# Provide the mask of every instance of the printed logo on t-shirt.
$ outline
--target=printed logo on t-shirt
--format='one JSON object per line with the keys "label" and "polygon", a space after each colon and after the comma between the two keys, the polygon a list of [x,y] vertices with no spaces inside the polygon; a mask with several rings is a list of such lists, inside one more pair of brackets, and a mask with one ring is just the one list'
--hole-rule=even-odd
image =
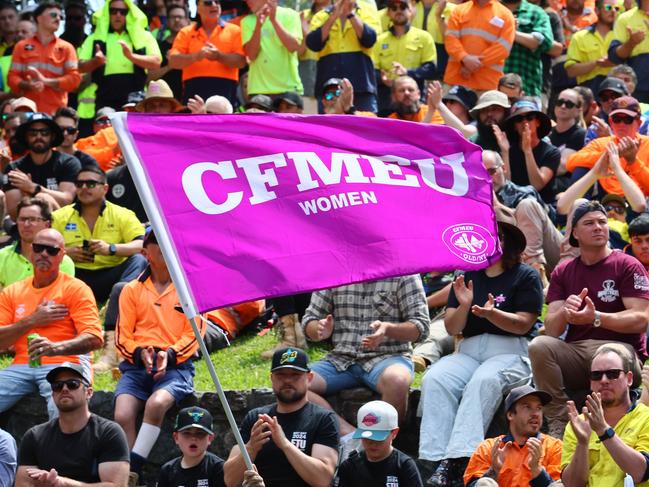
{"label": "printed logo on t-shirt", "polygon": [[647,275],[634,273],[634,289],[638,290],[647,291],[649,290],[649,278]]}
{"label": "printed logo on t-shirt", "polygon": [[499,307],[502,304],[506,302],[506,296],[501,293],[502,294],[500,294],[494,298],[495,303],[495,307]]}
{"label": "printed logo on t-shirt", "polygon": [[306,450],[307,438],[307,432],[293,432],[291,440],[292,445],[293,444],[302,451]]}
{"label": "printed logo on t-shirt", "polygon": [[388,475],[387,477],[386,475],[386,487],[397,487],[399,486],[398,477],[396,476],[392,476]]}
{"label": "printed logo on t-shirt", "polygon": [[615,287],[615,281],[610,279],[603,281],[602,286],[603,284],[603,289],[597,293],[598,298],[602,301],[607,303],[615,301],[619,296],[619,291]]}
{"label": "printed logo on t-shirt", "polygon": [[74,231],[78,228],[77,227],[76,223],[67,223],[65,226],[65,230],[68,231]]}
{"label": "printed logo on t-shirt", "polygon": [[58,190],[58,184],[56,179],[54,178],[47,178],[46,181],[46,187],[51,190]]}
{"label": "printed logo on t-shirt", "polygon": [[25,305],[23,304],[19,304],[16,308],[15,314],[16,318],[22,318],[22,317],[25,313]]}
{"label": "printed logo on t-shirt", "polygon": [[198,487],[209,487],[209,479],[198,479],[196,484],[197,486]]}
{"label": "printed logo on t-shirt", "polygon": [[114,198],[121,198],[125,193],[125,188],[123,184],[118,184],[114,185],[111,191]]}

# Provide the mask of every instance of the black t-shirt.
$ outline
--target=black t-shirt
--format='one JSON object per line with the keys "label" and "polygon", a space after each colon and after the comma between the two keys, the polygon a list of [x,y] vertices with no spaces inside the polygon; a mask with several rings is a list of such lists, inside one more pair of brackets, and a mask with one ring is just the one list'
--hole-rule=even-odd
{"label": "black t-shirt", "polygon": [[[473,281],[473,303],[482,306],[487,302],[489,292],[495,297],[495,307],[503,311],[512,313],[521,311],[540,314],[543,303],[543,291],[538,272],[526,264],[517,264],[496,277],[488,277],[484,270],[466,272],[464,277],[466,283]],[[469,312],[466,325],[462,332],[464,337],[474,336],[485,333],[512,336],[518,335],[500,329],[485,318],[481,318]],[[448,301],[448,308],[457,308],[459,304],[452,288],[451,289]]]}
{"label": "black t-shirt", "polygon": [[106,197],[108,201],[118,205],[129,209],[134,212],[141,222],[148,222],[149,220],[139,196],[136,188],[127,166],[123,164],[111,170],[107,173],[107,182],[109,186],[109,190]]}
{"label": "black t-shirt", "polygon": [[[533,150],[533,154],[538,168],[547,167],[552,170],[555,175],[560,163],[561,156],[559,150],[552,145],[542,140]],[[522,186],[531,184],[528,175],[524,155],[517,141],[512,144],[510,151],[511,181]],[[554,202],[556,193],[554,175],[546,186],[539,192],[544,202],[550,204]]]}
{"label": "black t-shirt", "polygon": [[549,137],[553,145],[561,151],[566,148],[571,150],[578,151],[582,149],[584,145],[584,141],[586,133],[586,130],[575,124],[571,128],[564,132],[557,132],[555,127],[552,131]]}
{"label": "black t-shirt", "polygon": [[[182,99],[182,70],[178,69],[172,69],[163,76],[162,79],[167,82],[173,93],[175,99],[180,100]],[[158,42],[159,47],[162,55],[162,62],[161,67],[164,67],[168,65],[168,51],[172,48],[172,43],[167,39]]]}
{"label": "black t-shirt", "polygon": [[[52,155],[46,163],[41,165],[36,165],[28,154],[8,165],[4,174],[8,174],[11,170],[18,169],[24,173],[30,174],[33,182],[40,185],[45,188],[58,191],[60,182],[74,182],[81,168],[81,163],[76,157],[56,151],[52,151]],[[2,188],[6,191],[11,189],[15,189],[9,182],[7,177],[5,176]]]}
{"label": "black t-shirt", "polygon": [[353,454],[340,465],[336,479],[334,483],[335,487],[377,487],[381,486],[400,487],[423,487],[422,480],[414,460],[402,452],[393,448],[393,452],[385,459],[379,462],[368,462],[365,452]]}
{"label": "black t-shirt", "polygon": [[31,428],[24,436],[19,449],[18,465],[29,466],[35,466],[44,470],[56,469],[60,476],[67,477],[78,481],[92,483],[100,481],[98,467],[101,463],[121,461],[129,462],[129,450],[126,437],[121,427],[116,423],[91,413],[90,419],[85,427],[76,433],[68,434],[61,432],[57,418]]}
{"label": "black t-shirt", "polygon": [[83,170],[89,167],[94,167],[99,168],[98,163],[95,158],[88,154],[84,152],[79,150],[75,150],[74,155],[80,162]]}
{"label": "black t-shirt", "polygon": [[208,451],[202,461],[196,466],[189,468],[184,468],[181,466],[182,456],[168,462],[161,467],[156,485],[158,487],[225,487],[223,469],[224,460]]}
{"label": "black t-shirt", "polygon": [[[312,403],[308,402],[303,408],[295,412],[286,414],[278,413],[276,404],[260,407],[248,412],[240,427],[241,433],[244,443],[249,440],[252,427],[258,418],[259,414],[267,414],[272,417],[276,416],[287,438],[306,455],[311,455],[313,445],[317,443],[337,450],[339,441],[338,423],[334,413]],[[309,486],[298,475],[290,464],[283,452],[271,440],[265,444],[254,460],[255,464],[267,487],[296,487]]]}

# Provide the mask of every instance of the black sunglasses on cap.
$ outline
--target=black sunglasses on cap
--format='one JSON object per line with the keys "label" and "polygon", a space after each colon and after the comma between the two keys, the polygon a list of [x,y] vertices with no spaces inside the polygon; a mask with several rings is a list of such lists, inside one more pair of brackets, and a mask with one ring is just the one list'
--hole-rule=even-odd
{"label": "black sunglasses on cap", "polygon": [[54,256],[58,255],[61,249],[58,247],[45,244],[32,243],[32,250],[37,254],[41,254],[44,250],[50,256],[54,257]]}
{"label": "black sunglasses on cap", "polygon": [[598,371],[590,371],[590,379],[593,381],[599,381],[603,378],[604,374],[608,380],[614,380],[618,378],[623,370],[621,369],[608,369],[610,370]]}
{"label": "black sunglasses on cap", "polygon": [[68,379],[66,380],[59,380],[51,382],[51,387],[54,392],[61,392],[65,385],[70,391],[78,389],[84,382],[80,379]]}

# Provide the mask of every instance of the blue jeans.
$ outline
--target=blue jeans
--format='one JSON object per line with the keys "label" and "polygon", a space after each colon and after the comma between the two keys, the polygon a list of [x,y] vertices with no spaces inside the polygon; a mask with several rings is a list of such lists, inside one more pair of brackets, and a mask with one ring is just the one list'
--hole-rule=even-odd
{"label": "blue jeans", "polygon": [[432,461],[453,458],[470,457],[484,439],[484,435],[500,404],[504,393],[515,387],[526,384],[531,379],[531,368],[528,356],[528,343],[526,338],[520,337],[484,334],[463,339],[460,343],[458,353],[443,357],[429,368],[422,382],[422,417],[420,433],[419,458]]}

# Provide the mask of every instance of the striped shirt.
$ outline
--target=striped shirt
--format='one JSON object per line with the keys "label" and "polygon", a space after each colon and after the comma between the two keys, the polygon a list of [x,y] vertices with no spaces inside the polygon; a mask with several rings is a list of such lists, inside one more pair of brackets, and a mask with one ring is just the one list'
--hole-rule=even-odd
{"label": "striped shirt", "polygon": [[344,286],[315,292],[302,320],[303,329],[311,320],[320,320],[331,314],[334,318],[334,327],[331,339],[334,347],[331,353],[326,357],[339,371],[343,371],[353,364],[358,364],[368,373],[375,365],[389,356],[402,356],[410,358],[412,350],[410,343],[387,338],[376,348],[371,350],[365,349],[361,346],[362,338],[373,333],[369,325],[376,320],[398,324],[406,322],[414,323],[420,333],[419,341],[428,337],[430,323],[422,281],[418,274]]}

